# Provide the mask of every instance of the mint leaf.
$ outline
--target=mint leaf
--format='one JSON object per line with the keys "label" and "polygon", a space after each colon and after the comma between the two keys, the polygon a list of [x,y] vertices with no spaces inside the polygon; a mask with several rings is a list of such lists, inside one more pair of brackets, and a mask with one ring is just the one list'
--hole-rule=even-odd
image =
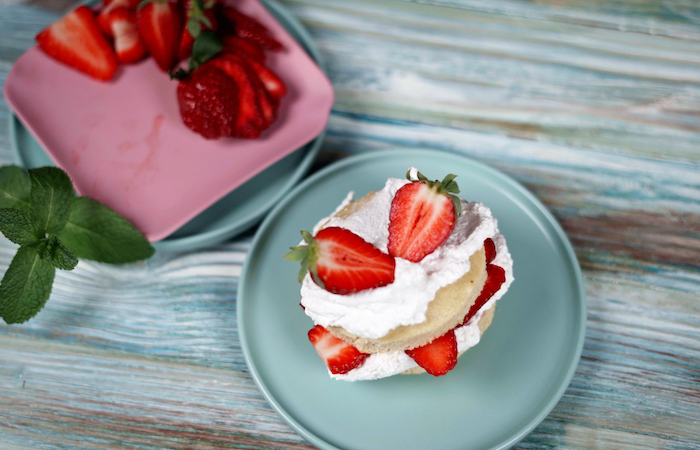
{"label": "mint leaf", "polygon": [[29,245],[37,243],[41,239],[42,234],[27,215],[19,209],[11,208],[0,209],[0,232],[8,239],[14,243],[20,245]]}
{"label": "mint leaf", "polygon": [[54,235],[52,235],[42,240],[37,246],[37,250],[41,258],[49,262],[56,268],[64,270],[73,270],[78,263],[78,258],[61,242],[59,238]]}
{"label": "mint leaf", "polygon": [[44,233],[56,233],[64,227],[68,219],[75,194],[71,180],[63,170],[53,167],[44,167],[36,169],[29,170],[31,185],[29,215]]}
{"label": "mint leaf", "polygon": [[13,259],[0,284],[0,316],[8,324],[25,322],[36,315],[43,307],[50,295],[55,274],[55,269],[51,264],[40,257],[35,247],[20,247],[17,253]]}
{"label": "mint leaf", "polygon": [[16,208],[26,212],[29,208],[30,186],[30,181],[28,175],[19,166],[0,166],[0,208]]}
{"label": "mint leaf", "polygon": [[119,264],[133,262],[148,258],[153,255],[155,250],[142,234],[128,221],[111,209],[87,197],[78,197],[73,202],[71,212],[67,224],[57,235],[61,240],[77,257],[106,263]]}

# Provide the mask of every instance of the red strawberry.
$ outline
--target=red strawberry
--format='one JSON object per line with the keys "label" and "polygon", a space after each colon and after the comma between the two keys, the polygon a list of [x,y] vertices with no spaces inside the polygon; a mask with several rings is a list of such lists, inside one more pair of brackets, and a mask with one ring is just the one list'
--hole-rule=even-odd
{"label": "red strawberry", "polygon": [[496,251],[495,244],[491,238],[487,238],[484,242],[485,251],[486,257],[486,263],[489,264],[494,260],[496,255]]}
{"label": "red strawberry", "polygon": [[212,65],[203,65],[180,82],[177,89],[177,95],[181,116],[185,125],[208,139],[230,136],[234,129],[236,123],[237,113],[235,106],[238,99],[238,88],[226,73]]}
{"label": "red strawberry", "polygon": [[184,10],[183,16],[185,17],[185,25],[179,41],[178,58],[182,60],[188,58],[192,55],[192,50],[195,38],[199,35],[201,31],[212,31],[217,29],[217,21],[215,13],[216,0],[184,0],[183,10]]}
{"label": "red strawberry", "polygon": [[118,67],[117,59],[109,43],[102,34],[97,23],[93,11],[86,6],[80,6],[39,33],[36,37],[39,47],[47,54],[55,59],[97,79],[105,81],[111,80]]}
{"label": "red strawberry", "polygon": [[109,18],[114,39],[114,47],[119,62],[127,64],[138,62],[146,55],[146,49],[138,31],[135,13],[125,8],[116,8],[109,13]]}
{"label": "red strawberry", "polygon": [[182,13],[177,3],[166,0],[151,0],[147,3],[140,5],[137,15],[138,28],[144,43],[149,52],[153,57],[160,68],[166,72],[173,68],[177,60],[177,55],[183,24]]}
{"label": "red strawberry", "polygon": [[286,86],[278,76],[268,68],[259,62],[249,57],[248,62],[256,73],[266,89],[274,99],[278,100],[286,95]]}
{"label": "red strawberry", "polygon": [[258,98],[258,91],[255,84],[256,80],[254,72],[238,58],[233,55],[224,54],[208,62],[222,70],[230,77],[234,80],[238,87],[238,99],[237,103],[239,110],[238,116],[232,136],[244,138],[255,138],[259,136],[266,122],[266,119],[261,110]]}
{"label": "red strawberry", "polygon": [[361,353],[357,348],[334,336],[326,329],[319,325],[317,325],[308,332],[308,337],[318,354],[329,369],[334,374],[344,374],[362,365],[369,354]]}
{"label": "red strawberry", "polygon": [[274,38],[266,27],[252,17],[245,14],[230,6],[222,5],[222,10],[224,17],[230,21],[236,35],[241,38],[249,41],[263,48],[274,51],[279,51],[284,48],[281,43]]}
{"label": "red strawberry", "polygon": [[[258,111],[260,115],[261,122],[257,127],[258,133],[269,127],[276,117],[276,113],[278,101],[271,96],[257,75],[251,64],[252,61],[246,56],[239,53],[232,54],[228,54],[221,55],[219,59],[224,60],[220,64],[223,70],[232,70],[232,77],[238,76],[231,66],[232,63],[243,69],[247,75],[247,79],[255,93],[255,101],[258,107]],[[257,121],[252,122],[257,124]]]}
{"label": "red strawberry", "polygon": [[505,281],[505,270],[498,266],[491,264],[487,264],[486,268],[487,272],[487,280],[480,294],[477,298],[464,319],[462,325],[466,325],[473,316],[477,313],[500,288]]}
{"label": "red strawberry", "polygon": [[226,35],[221,38],[223,46],[222,52],[238,54],[245,54],[248,58],[253,59],[262,63],[265,61],[265,54],[264,49],[248,41],[233,35]]}
{"label": "red strawberry", "polygon": [[313,238],[308,231],[302,231],[302,235],[306,244],[294,248],[284,257],[292,261],[302,261],[302,268],[299,274],[300,282],[308,270],[316,284],[330,292],[342,295],[350,294],[367,289],[377,288],[394,282],[395,266],[394,258],[384,253],[349,230],[338,227],[329,227],[321,230]]}
{"label": "red strawberry", "polygon": [[457,363],[458,353],[458,347],[454,329],[447,332],[424,346],[405,351],[416,363],[430,374],[436,376],[444,375],[455,367]]}
{"label": "red strawberry", "polygon": [[102,8],[97,17],[97,21],[103,33],[109,37],[113,37],[113,33],[111,25],[111,21],[109,18],[109,13],[114,10],[120,8],[125,8],[132,11],[135,11],[140,1],[141,0],[105,0]]}
{"label": "red strawberry", "polygon": [[403,258],[413,262],[418,262],[436,249],[445,241],[452,231],[461,211],[460,199],[453,194],[460,193],[457,184],[454,180],[455,175],[449,174],[442,182],[429,180],[418,172],[418,179],[400,188],[392,201],[390,213],[388,252],[393,256]]}

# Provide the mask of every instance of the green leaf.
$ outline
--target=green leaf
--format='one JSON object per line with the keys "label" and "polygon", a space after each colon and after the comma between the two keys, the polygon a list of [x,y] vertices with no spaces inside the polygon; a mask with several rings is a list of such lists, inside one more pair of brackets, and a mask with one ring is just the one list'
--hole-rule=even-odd
{"label": "green leaf", "polygon": [[44,306],[50,295],[55,274],[55,269],[51,264],[40,257],[35,247],[20,247],[17,253],[13,259],[0,284],[0,317],[9,324],[25,322],[36,315]]}
{"label": "green leaf", "polygon": [[12,165],[0,167],[0,208],[16,208],[25,212],[29,210],[29,201],[31,184],[28,176],[24,170],[17,166]]}
{"label": "green leaf", "polygon": [[86,197],[80,197],[73,200],[72,209],[67,224],[57,235],[61,240],[77,257],[102,262],[116,264],[129,263],[149,258],[156,251],[148,241],[131,223],[114,211],[98,202]]}
{"label": "green leaf", "polygon": [[214,33],[209,31],[210,32],[201,32],[195,39],[193,44],[192,57],[190,58],[189,67],[190,71],[195,70],[202,64],[217,54],[222,50],[223,46],[222,42]]}
{"label": "green leaf", "polygon": [[29,211],[30,217],[44,233],[56,233],[64,227],[68,219],[75,194],[71,180],[63,170],[53,167],[44,167],[36,169],[30,169],[29,174],[31,185],[30,202]]}
{"label": "green leaf", "polygon": [[14,243],[20,245],[31,245],[37,243],[42,238],[42,234],[27,215],[21,210],[13,208],[4,208],[0,210],[0,231],[8,239]]}
{"label": "green leaf", "polygon": [[78,258],[64,245],[56,235],[51,235],[48,237],[41,240],[37,247],[38,252],[41,258],[49,262],[56,268],[64,270],[73,270],[78,263]]}
{"label": "green leaf", "polygon": [[201,31],[201,25],[199,21],[193,19],[189,19],[187,25],[187,29],[190,35],[194,38],[198,37]]}

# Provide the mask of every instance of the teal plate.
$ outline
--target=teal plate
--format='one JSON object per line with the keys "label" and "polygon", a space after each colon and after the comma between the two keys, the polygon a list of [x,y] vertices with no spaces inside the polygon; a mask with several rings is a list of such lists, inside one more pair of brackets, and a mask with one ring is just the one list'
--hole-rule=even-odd
{"label": "teal plate", "polygon": [[[165,239],[154,243],[157,251],[188,251],[217,243],[233,237],[260,221],[269,210],[293,187],[299,182],[309,169],[322,143],[325,131],[309,143],[283,158],[219,200]],[[10,136],[16,162],[26,168],[32,168],[56,164],[53,161],[15,115],[10,115]],[[322,70],[325,70],[320,54],[309,34],[287,9],[274,0],[261,0],[261,2],[280,23],[306,51]]]}
{"label": "teal plate", "polygon": [[[556,220],[531,193],[508,176],[482,164],[454,154],[415,149],[395,149],[344,159],[322,170],[300,184],[268,215],[256,234],[238,289],[238,324],[242,348],[252,375],[268,401],[299,434],[322,449],[468,449],[507,448],[524,437],[549,414],[567,388],[580,358],[585,334],[586,308],[582,277],[573,249]],[[350,190],[358,197],[383,187],[388,176],[402,178],[412,165],[431,178],[440,178],[449,173],[456,173],[463,198],[484,203],[492,209],[513,256],[515,280],[507,294],[498,303],[493,324],[484,335],[480,344],[463,355],[455,369],[439,379],[428,374],[405,376],[353,383],[331,380],[306,335],[313,324],[299,306],[298,265],[284,260],[281,256],[300,241],[299,230],[312,228],[318,220],[332,212]]]}

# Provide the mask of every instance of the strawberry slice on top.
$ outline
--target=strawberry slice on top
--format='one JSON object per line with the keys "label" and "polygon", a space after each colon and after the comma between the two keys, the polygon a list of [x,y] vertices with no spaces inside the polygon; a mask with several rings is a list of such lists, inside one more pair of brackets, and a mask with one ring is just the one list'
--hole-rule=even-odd
{"label": "strawberry slice on top", "polygon": [[306,244],[291,248],[292,252],[285,255],[286,259],[293,261],[301,261],[302,267],[299,273],[300,282],[308,271],[316,284],[328,291],[336,294],[345,295],[352,294],[364,290],[384,286],[394,282],[396,261],[392,256],[388,255],[349,230],[338,227],[329,227],[321,230],[314,237],[307,231],[302,231],[302,235]]}
{"label": "strawberry slice on top", "polygon": [[442,182],[429,180],[418,171],[418,180],[412,180],[409,172],[406,177],[413,182],[400,187],[391,203],[390,214],[388,250],[390,255],[414,262],[418,262],[438,248],[448,237],[452,231],[461,212],[461,204],[459,199],[455,194],[459,193],[458,184],[453,180],[456,176],[452,174],[447,175]]}
{"label": "strawberry slice on top", "polygon": [[409,356],[421,367],[432,375],[437,376],[444,375],[456,366],[458,357],[458,346],[454,330],[451,330],[423,346],[404,351]]}
{"label": "strawberry slice on top", "polygon": [[89,7],[82,5],[49,26],[37,35],[36,39],[39,46],[45,53],[53,58],[98,80],[107,81],[112,79],[118,67],[117,58],[110,44],[102,34],[93,12]]}
{"label": "strawberry slice on top", "polygon": [[362,365],[369,354],[360,352],[357,348],[346,342],[332,335],[327,329],[320,325],[317,325],[308,332],[308,337],[318,354],[329,369],[334,374],[344,374]]}

